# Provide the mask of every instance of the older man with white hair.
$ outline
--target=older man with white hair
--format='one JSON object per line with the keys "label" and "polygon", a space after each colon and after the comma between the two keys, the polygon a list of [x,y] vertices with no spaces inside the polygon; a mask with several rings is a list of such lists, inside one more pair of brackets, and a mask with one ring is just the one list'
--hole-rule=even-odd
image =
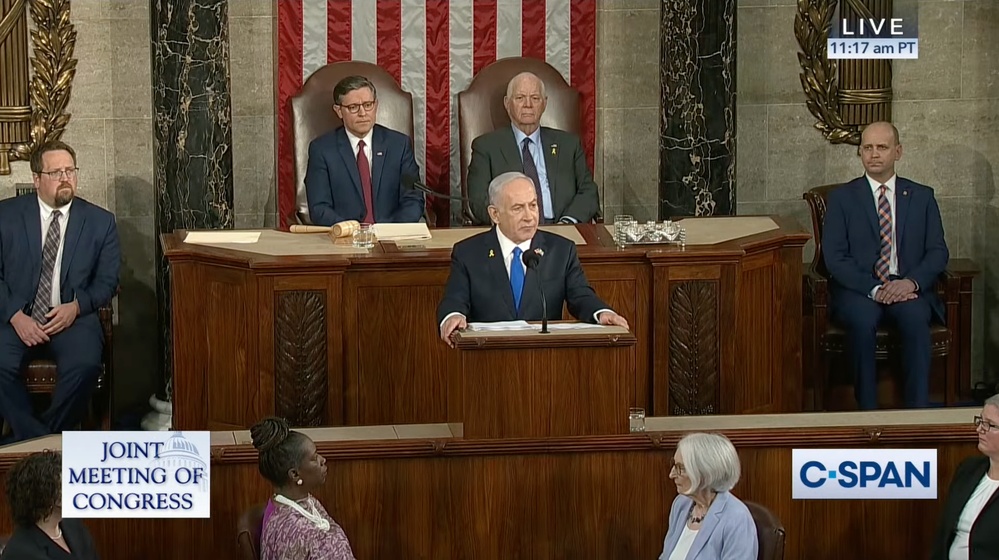
{"label": "older man with white hair", "polygon": [[531,72],[523,72],[510,80],[504,100],[504,105],[512,124],[481,136],[472,142],[472,154],[467,176],[468,195],[475,222],[484,225],[489,223],[487,192],[490,181],[504,172],[521,171],[533,181],[539,204],[539,219],[543,224],[588,222],[599,212],[598,190],[588,166],[580,137],[569,132],[541,126],[541,119],[547,105],[547,95],[543,81]]}
{"label": "older man with white hair", "polygon": [[682,438],[678,443],[669,475],[676,485],[678,493],[670,511],[669,526],[660,560],[749,560],[757,558],[759,546],[755,523],[747,506],[730,492],[740,478],[741,470],[738,455],[730,440],[721,434],[693,433]]}
{"label": "older man with white hair", "polygon": [[[560,320],[564,301],[573,316],[580,320],[595,323],[628,327],[627,321],[610,309],[596,294],[586,279],[579,261],[574,242],[561,236],[538,230],[539,206],[533,182],[524,173],[508,172],[498,176],[488,185],[489,215],[495,227],[456,244],[453,249],[451,269],[444,296],[438,307],[438,323],[442,340],[452,346],[451,335],[457,330],[467,327],[467,322],[491,322],[517,320],[541,320],[544,313],[535,275],[539,275],[547,301],[547,319]],[[540,258],[537,267],[528,270],[523,257],[526,252]]]}

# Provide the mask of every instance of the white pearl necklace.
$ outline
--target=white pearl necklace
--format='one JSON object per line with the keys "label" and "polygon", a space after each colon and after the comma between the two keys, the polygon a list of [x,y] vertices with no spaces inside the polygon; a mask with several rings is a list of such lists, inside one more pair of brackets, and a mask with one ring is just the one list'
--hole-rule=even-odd
{"label": "white pearl necklace", "polygon": [[274,498],[275,501],[291,508],[296,511],[315,525],[319,529],[323,531],[329,531],[331,526],[328,520],[322,517],[322,515],[310,504],[311,511],[308,511],[296,502],[280,494],[276,494]]}

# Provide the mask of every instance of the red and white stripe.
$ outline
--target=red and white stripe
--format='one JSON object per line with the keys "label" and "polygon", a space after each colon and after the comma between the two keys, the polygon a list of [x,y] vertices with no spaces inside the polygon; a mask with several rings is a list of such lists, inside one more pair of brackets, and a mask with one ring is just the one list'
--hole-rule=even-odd
{"label": "red and white stripe", "polygon": [[[476,72],[499,58],[522,56],[542,58],[562,73],[568,82],[582,93],[584,144],[592,168],[595,130],[595,72],[596,0],[279,0],[278,5],[277,35],[278,85],[278,202],[282,228],[295,210],[294,166],[291,139],[290,101],[310,74],[327,63],[345,60],[360,60],[375,63],[388,71],[414,99],[416,157],[427,185],[456,194],[460,192],[456,95],[467,88]],[[456,222],[461,205],[437,201],[438,226]]]}

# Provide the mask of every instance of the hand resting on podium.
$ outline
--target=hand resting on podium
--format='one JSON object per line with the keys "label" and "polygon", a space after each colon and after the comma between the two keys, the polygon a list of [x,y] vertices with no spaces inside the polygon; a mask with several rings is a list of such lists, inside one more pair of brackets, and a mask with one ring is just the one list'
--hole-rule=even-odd
{"label": "hand resting on podium", "polygon": [[492,230],[471,237],[455,245],[452,252],[451,270],[437,316],[441,339],[450,346],[454,346],[452,336],[456,330],[467,328],[469,321],[476,322],[560,320],[564,304],[574,318],[593,324],[612,325],[628,328],[628,322],[599,298],[586,280],[573,242],[561,236],[538,230],[539,214],[537,192],[532,181],[523,173],[512,172],[499,175],[489,185],[489,214],[495,226]]}

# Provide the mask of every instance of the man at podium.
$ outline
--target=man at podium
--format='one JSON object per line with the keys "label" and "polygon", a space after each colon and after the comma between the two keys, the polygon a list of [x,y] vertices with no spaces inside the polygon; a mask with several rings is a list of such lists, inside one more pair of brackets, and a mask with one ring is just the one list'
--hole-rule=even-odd
{"label": "man at podium", "polygon": [[468,322],[489,322],[519,320],[535,321],[543,318],[541,288],[547,301],[547,319],[560,320],[564,301],[569,311],[577,320],[628,328],[627,321],[610,309],[596,294],[586,279],[579,261],[574,242],[562,236],[538,230],[539,206],[534,184],[528,176],[519,172],[509,172],[496,176],[488,186],[488,213],[494,226],[491,230],[471,237],[455,245],[452,252],[452,264],[444,295],[437,311],[441,339],[453,346],[451,336],[456,330],[465,328]]}

